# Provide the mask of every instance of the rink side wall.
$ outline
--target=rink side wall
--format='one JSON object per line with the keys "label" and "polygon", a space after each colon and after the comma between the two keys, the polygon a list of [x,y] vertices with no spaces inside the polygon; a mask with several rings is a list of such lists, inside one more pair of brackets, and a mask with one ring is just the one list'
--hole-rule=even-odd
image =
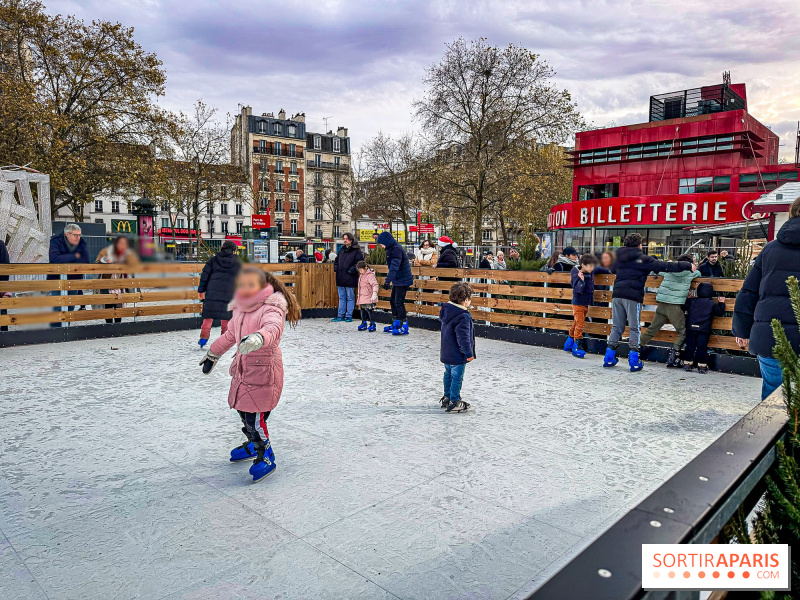
{"label": "rink side wall", "polygon": [[[11,329],[0,333],[0,347],[191,329],[199,329],[202,304],[196,292],[203,263],[144,263],[133,268],[122,265],[20,264],[0,266],[0,276],[9,276],[10,281],[0,281],[0,293],[12,292],[11,298],[0,298],[0,325]],[[568,273],[558,273],[413,267],[415,280],[406,297],[411,327],[438,330],[438,306],[455,280],[468,280],[476,292],[471,309],[479,337],[560,349],[572,322],[571,291]],[[332,264],[258,264],[290,288],[300,302],[305,318],[329,318],[335,316],[338,298]],[[731,331],[731,314],[743,280],[697,278],[692,287],[703,281],[711,282],[717,294],[726,297],[726,315],[715,319],[711,344],[710,368],[736,374],[759,376],[757,360],[738,349]],[[595,305],[590,307],[585,331],[588,352],[603,354],[610,327],[612,275],[595,276]],[[675,331],[661,330],[643,356],[649,361],[665,362]],[[654,316],[655,289],[660,285],[661,277],[650,277],[641,320],[648,324]],[[389,310],[389,291],[380,289],[378,309]],[[388,312],[375,311],[382,323],[392,320]],[[387,270],[383,265],[374,267],[381,282]],[[122,319],[122,323],[105,323],[105,319]]]}

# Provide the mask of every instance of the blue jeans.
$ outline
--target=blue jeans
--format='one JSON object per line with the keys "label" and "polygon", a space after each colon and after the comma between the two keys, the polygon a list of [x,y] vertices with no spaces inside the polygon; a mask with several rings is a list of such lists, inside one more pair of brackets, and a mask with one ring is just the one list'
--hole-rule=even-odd
{"label": "blue jeans", "polygon": [[460,400],[460,395],[466,364],[451,365],[445,364],[445,369],[443,382],[444,384],[444,396],[449,398],[451,402],[454,402]]}
{"label": "blue jeans", "polygon": [[782,370],[777,359],[768,357],[758,356],[762,377],[762,400],[766,398],[775,390],[782,386],[783,381]]}
{"label": "blue jeans", "polygon": [[355,288],[349,287],[337,287],[339,300],[338,313],[338,318],[352,318],[355,305]]}

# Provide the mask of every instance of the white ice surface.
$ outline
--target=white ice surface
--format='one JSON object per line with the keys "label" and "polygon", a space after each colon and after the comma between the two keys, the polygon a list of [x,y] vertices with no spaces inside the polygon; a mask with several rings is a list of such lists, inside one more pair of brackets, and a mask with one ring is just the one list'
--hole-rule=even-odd
{"label": "white ice surface", "polygon": [[521,597],[541,583],[595,537],[738,420],[759,400],[760,380],[724,374],[684,375],[650,362],[642,373],[602,368],[598,355],[579,360],[556,350],[478,339],[478,359],[467,367],[463,396],[474,408],[465,414],[445,414],[438,406],[441,373],[437,333],[417,330],[403,338],[355,332],[355,325],[309,320],[285,334],[283,346],[286,374],[284,396],[268,422],[278,467],[274,475],[254,485],[249,482],[248,463],[228,464],[229,449],[242,442],[237,415],[226,407],[228,355],[207,378],[201,375],[194,331],[2,349],[0,392],[0,599],[149,598],[300,598],[489,598]]}

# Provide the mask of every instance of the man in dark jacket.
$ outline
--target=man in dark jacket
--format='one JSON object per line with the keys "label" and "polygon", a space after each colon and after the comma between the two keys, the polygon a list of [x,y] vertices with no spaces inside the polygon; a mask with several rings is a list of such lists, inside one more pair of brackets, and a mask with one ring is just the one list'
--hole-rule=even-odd
{"label": "man in dark jacket", "polygon": [[302,249],[298,249],[297,251],[296,249],[296,254],[297,262],[300,263],[307,263],[312,262],[307,254],[306,255]]}
{"label": "man in dark jacket", "polygon": [[763,380],[761,398],[765,398],[782,384],[782,371],[773,353],[775,342],[770,322],[775,318],[780,321],[795,352],[800,353],[800,332],[792,309],[786,280],[793,275],[800,279],[800,196],[792,205],[789,212],[789,220],[781,227],[775,240],[768,243],[756,259],[754,265],[737,296],[733,318],[733,332],[739,345],[744,348],[749,340],[749,351],[758,356]]}
{"label": "man in dark jacket", "polygon": [[612,271],[616,276],[613,286],[612,300],[612,327],[604,360],[604,367],[614,367],[617,363],[616,352],[627,323],[630,331],[629,351],[629,368],[633,372],[642,370],[643,364],[639,357],[641,307],[644,297],[644,290],[647,278],[651,272],[677,272],[696,269],[694,265],[688,262],[670,262],[658,260],[642,252],[642,235],[632,232],[625,237],[622,248],[617,251]]}
{"label": "man in dark jacket", "polygon": [[198,298],[203,301],[202,321],[199,344],[202,349],[209,340],[213,320],[221,320],[222,335],[227,331],[228,322],[232,316],[232,312],[227,308],[234,295],[236,277],[241,267],[240,262],[236,254],[237,246],[234,242],[229,240],[223,243],[219,252],[207,261],[202,271],[198,288]]}
{"label": "man in dark jacket", "polygon": [[[0,264],[10,264],[10,258],[4,241],[0,239]],[[0,281],[9,281],[9,275],[0,275]],[[6,292],[4,293],[0,292],[0,298],[12,296],[10,292]],[[8,331],[8,326],[4,325],[0,327],[0,331]],[[7,314],[7,310],[3,308],[0,312],[0,316]]]}
{"label": "man in dark jacket", "polygon": [[579,258],[576,250],[573,246],[564,247],[562,254],[559,256],[557,261],[552,270],[555,272],[571,272],[573,268],[579,265]]}
{"label": "man in dark jacket", "polygon": [[[49,263],[54,264],[65,264],[69,263],[88,264],[92,262],[86,242],[82,237],[81,227],[75,223],[65,225],[63,233],[52,236],[50,240],[49,255]],[[84,278],[82,274],[68,274],[67,279],[76,280]],[[82,295],[83,290],[69,290],[67,295]],[[46,275],[48,280],[57,280],[61,278],[59,274]],[[56,296],[61,295],[60,290],[52,290],[51,295]],[[50,323],[50,327],[61,327],[61,322]],[[60,312],[62,307],[54,307],[54,312]],[[66,310],[71,311],[73,306],[68,306]]]}
{"label": "man in dark jacket", "polygon": [[409,288],[413,283],[413,277],[408,257],[402,248],[389,232],[384,231],[379,236],[377,242],[386,249],[386,262],[388,270],[383,286],[385,290],[392,289],[390,302],[393,316],[393,324],[384,328],[384,332],[389,332],[395,335],[407,335],[409,331],[406,315],[405,297]]}
{"label": "man in dark jacket", "polygon": [[717,251],[712,249],[708,252],[706,260],[701,263],[698,269],[700,272],[702,277],[710,278],[715,277],[723,277],[723,271],[721,263],[719,261],[719,256]]}
{"label": "man in dark jacket", "polygon": [[343,235],[344,244],[334,259],[334,269],[339,301],[337,317],[333,318],[331,322],[352,322],[352,316],[355,306],[355,289],[358,284],[359,275],[356,265],[365,258],[359,246],[355,241],[353,234],[348,232]]}
{"label": "man in dark jacket", "polygon": [[448,236],[443,236],[438,239],[437,244],[440,248],[436,268],[460,268],[460,262],[455,242]]}
{"label": "man in dark jacket", "polygon": [[471,303],[472,289],[466,281],[453,284],[449,292],[449,302],[443,304],[440,311],[441,333],[440,360],[445,365],[444,381],[444,394],[439,403],[448,412],[460,412],[468,409],[470,405],[462,400],[460,395],[466,363],[475,359],[475,341],[473,321],[468,309]]}

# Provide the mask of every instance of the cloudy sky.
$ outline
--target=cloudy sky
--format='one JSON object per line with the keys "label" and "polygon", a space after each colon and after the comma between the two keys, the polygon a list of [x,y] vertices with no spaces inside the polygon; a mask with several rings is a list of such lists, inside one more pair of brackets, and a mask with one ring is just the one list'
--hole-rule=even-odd
{"label": "cloudy sky", "polygon": [[543,56],[557,72],[557,83],[572,93],[585,117],[596,125],[637,123],[647,119],[648,95],[721,82],[722,72],[730,69],[734,82],[747,82],[749,111],[783,137],[782,157],[794,158],[794,134],[800,115],[800,6],[796,0],[633,0],[542,0],[522,2],[511,0],[320,0],[299,3],[192,0],[44,0],[49,12],[70,13],[85,19],[113,20],[135,27],[137,41],[162,59],[168,76],[167,94],[161,104],[172,109],[188,109],[199,97],[228,113],[235,113],[239,104],[250,104],[256,114],[273,111],[305,112],[310,130],[321,130],[326,116],[330,127],[347,126],[356,146],[380,130],[395,133],[414,128],[410,103],[423,92],[420,81],[426,67],[441,57],[444,44],[458,37],[486,37],[492,45],[521,44]]}

